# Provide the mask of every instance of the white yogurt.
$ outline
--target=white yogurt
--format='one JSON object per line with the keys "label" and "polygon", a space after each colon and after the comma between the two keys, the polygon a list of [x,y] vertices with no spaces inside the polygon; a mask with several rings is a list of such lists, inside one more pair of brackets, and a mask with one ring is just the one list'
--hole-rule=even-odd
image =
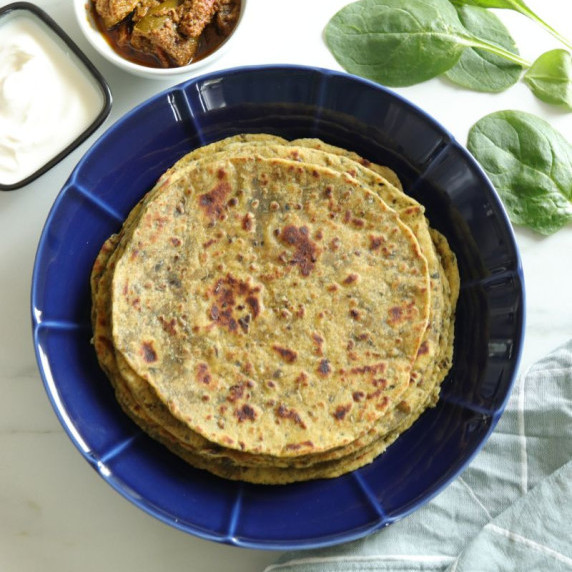
{"label": "white yogurt", "polygon": [[39,21],[17,11],[0,20],[0,183],[10,185],[18,182],[33,174],[75,140],[94,120],[102,108],[103,96],[91,77],[78,68],[77,59],[57,37]]}

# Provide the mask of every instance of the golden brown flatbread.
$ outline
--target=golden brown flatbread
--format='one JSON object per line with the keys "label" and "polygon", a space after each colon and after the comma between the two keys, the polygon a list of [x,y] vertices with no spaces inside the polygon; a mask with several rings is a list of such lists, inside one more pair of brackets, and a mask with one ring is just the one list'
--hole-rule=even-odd
{"label": "golden brown flatbread", "polygon": [[94,343],[101,365],[111,379],[122,407],[143,429],[194,465],[225,477],[273,484],[336,476],[372,461],[437,398],[439,386],[450,366],[458,276],[455,259],[444,237],[429,227],[423,208],[380,174],[390,172],[351,153],[312,139],[289,143],[275,136],[237,136],[191,152],[171,168],[131,212],[120,233],[110,238],[102,248],[92,272]]}

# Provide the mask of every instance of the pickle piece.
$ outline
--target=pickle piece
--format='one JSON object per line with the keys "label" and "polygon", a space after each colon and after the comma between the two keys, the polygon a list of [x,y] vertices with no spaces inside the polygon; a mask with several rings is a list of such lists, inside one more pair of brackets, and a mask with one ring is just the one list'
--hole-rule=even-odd
{"label": "pickle piece", "polygon": [[133,28],[132,44],[134,48],[155,55],[163,67],[168,67],[172,64],[179,66],[189,63],[197,51],[198,45],[198,38],[186,37],[178,31],[173,15],[175,11],[182,4],[182,0],[166,0],[160,4],[149,9],[143,18]]}
{"label": "pickle piece", "polygon": [[135,25],[134,30],[143,35],[148,35],[162,28],[168,21],[172,20],[171,14],[171,10],[175,10],[182,2],[182,0],[166,0],[158,5],[148,9],[144,17]]}

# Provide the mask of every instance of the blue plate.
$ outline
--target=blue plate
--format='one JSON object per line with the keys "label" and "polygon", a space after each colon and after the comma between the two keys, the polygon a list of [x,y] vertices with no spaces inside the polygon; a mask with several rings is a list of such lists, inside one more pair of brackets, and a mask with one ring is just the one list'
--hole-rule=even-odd
{"label": "blue plate", "polygon": [[[467,466],[494,428],[506,404],[516,372],[523,340],[524,292],[520,260],[511,227],[495,191],[473,159],[439,124],[408,102],[376,84],[334,71],[294,66],[248,67],[211,73],[167,90],[134,109],[108,130],[83,157],[58,196],[48,218],[38,248],[32,287],[33,334],[39,368],[47,391],[59,419],[82,455],[114,489],[145,511],[179,529],[207,539],[245,547],[280,550],[324,546],[359,538],[406,516],[436,495]],[[121,411],[91,347],[89,273],[104,239],[118,229],[132,207],[166,169],[192,148],[241,132],[266,132],[290,138],[313,137],[353,150],[371,160],[394,168],[408,192],[425,205],[431,224],[445,234],[458,257],[462,283],[457,313],[454,363],[437,407],[424,413],[417,423],[372,464],[339,478],[281,486],[262,486],[223,480],[189,466],[141,432]]]}

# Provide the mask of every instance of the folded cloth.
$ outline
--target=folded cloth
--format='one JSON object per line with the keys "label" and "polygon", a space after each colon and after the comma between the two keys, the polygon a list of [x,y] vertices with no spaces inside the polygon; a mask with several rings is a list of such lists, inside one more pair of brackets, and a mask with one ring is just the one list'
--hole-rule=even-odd
{"label": "folded cloth", "polygon": [[487,443],[464,472],[432,501],[408,517],[361,540],[330,548],[286,553],[276,563],[266,567],[265,572],[440,571],[448,572],[514,571],[572,571],[572,339],[569,342],[535,364],[518,378],[505,411]]}

